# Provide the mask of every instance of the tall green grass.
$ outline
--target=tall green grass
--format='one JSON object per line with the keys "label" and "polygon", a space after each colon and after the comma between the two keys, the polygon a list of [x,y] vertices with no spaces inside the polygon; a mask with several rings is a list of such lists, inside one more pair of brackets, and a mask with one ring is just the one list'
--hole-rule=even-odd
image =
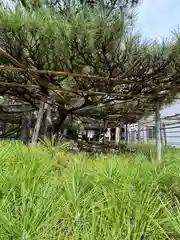
{"label": "tall green grass", "polygon": [[50,152],[41,146],[34,148],[29,148],[19,143],[13,142],[0,142],[0,239],[8,240],[12,239],[35,240],[65,239],[78,240],[98,240],[102,239],[119,240],[137,240],[180,239],[180,161],[179,163],[180,154],[178,150],[169,151],[162,163],[157,163],[154,161],[147,161],[146,157],[142,154],[137,154],[117,156],[109,155],[110,156],[89,157],[82,154],[74,155],[66,151],[56,152],[52,161]]}

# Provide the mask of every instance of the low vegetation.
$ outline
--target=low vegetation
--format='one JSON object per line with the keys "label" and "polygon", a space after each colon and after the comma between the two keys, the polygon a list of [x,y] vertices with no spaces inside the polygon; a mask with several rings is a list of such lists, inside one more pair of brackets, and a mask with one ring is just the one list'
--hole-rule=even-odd
{"label": "low vegetation", "polygon": [[148,161],[148,155],[140,153],[118,156],[113,155],[105,156],[98,156],[90,157],[84,154],[74,155],[65,150],[55,152],[53,159],[51,156],[50,151],[41,145],[35,148],[28,147],[16,142],[1,142],[0,143],[0,239],[6,240],[13,239],[39,239],[37,240],[70,239],[97,240],[102,239],[106,240],[111,239],[135,240],[146,239],[152,240],[165,239],[180,239],[180,212],[179,208],[180,200],[180,162],[179,164],[180,150],[170,149],[167,151],[162,162]]}

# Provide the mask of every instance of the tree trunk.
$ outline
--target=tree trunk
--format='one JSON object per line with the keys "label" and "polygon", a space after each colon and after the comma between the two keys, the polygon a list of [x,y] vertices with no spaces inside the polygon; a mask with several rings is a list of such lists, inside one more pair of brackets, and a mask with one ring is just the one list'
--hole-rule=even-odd
{"label": "tree trunk", "polygon": [[167,146],[167,142],[166,129],[166,125],[164,124],[162,124],[162,130],[160,131],[163,131],[164,145],[166,148]]}
{"label": "tree trunk", "polygon": [[105,142],[105,132],[106,120],[104,118],[103,122],[104,120],[103,125],[103,145]]}
{"label": "tree trunk", "polygon": [[54,124],[53,129],[54,134],[57,134],[58,135],[61,130],[62,125],[66,118],[67,118],[68,114],[66,111],[62,112],[63,111],[59,112],[59,116],[57,120]]}
{"label": "tree trunk", "polygon": [[46,120],[45,127],[46,125],[45,130],[45,134],[49,136],[52,131],[52,110],[50,106],[47,106],[46,116]]}
{"label": "tree trunk", "polygon": [[50,136],[51,131],[52,133],[52,110],[50,106],[46,103],[45,106],[46,111],[45,112],[43,116],[43,118],[40,130],[40,135],[45,136],[51,137]]}
{"label": "tree trunk", "polygon": [[30,118],[28,115],[27,117],[23,117],[25,118],[23,119],[21,127],[19,136],[19,140],[20,140],[24,143],[28,143],[30,136]]}
{"label": "tree trunk", "polygon": [[34,146],[36,145],[39,134],[40,129],[44,113],[45,103],[44,97],[41,101],[38,114],[36,123],[34,129],[32,137],[32,140],[31,145]]}

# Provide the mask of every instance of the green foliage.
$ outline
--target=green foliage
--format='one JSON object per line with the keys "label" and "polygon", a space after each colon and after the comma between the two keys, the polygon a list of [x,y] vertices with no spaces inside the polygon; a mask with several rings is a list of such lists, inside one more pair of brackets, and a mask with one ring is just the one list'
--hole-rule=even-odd
{"label": "green foliage", "polygon": [[65,168],[60,170],[57,165],[58,159],[50,161],[49,152],[41,147],[34,148],[30,148],[15,142],[0,142],[0,149],[0,239],[76,239],[123,239],[127,240],[134,239],[152,239],[156,240],[161,239],[179,239],[180,235],[179,222],[180,217],[179,206],[179,193],[180,165],[178,159],[180,155],[179,150],[173,151],[173,157],[161,163],[153,164],[147,161],[142,157],[137,158],[131,157],[101,156],[95,158],[91,158],[81,155],[64,154],[63,157],[67,163]]}
{"label": "green foliage", "polygon": [[[118,73],[115,73],[115,68],[122,73],[126,69],[120,69],[122,59],[127,60],[125,55],[127,54],[131,63],[137,58],[137,54],[143,54],[148,50],[144,47],[140,47],[137,38],[132,39],[127,33],[127,23],[123,13],[112,16],[106,17],[98,10],[91,11],[88,9],[83,9],[77,12],[71,11],[68,16],[53,12],[50,8],[42,7],[33,11],[28,11],[25,9],[18,8],[13,12],[5,8],[1,8],[0,13],[0,25],[2,29],[0,40],[4,43],[6,49],[11,43],[11,50],[15,57],[19,57],[14,53],[18,50],[16,44],[13,44],[13,41],[17,43],[21,42],[21,49],[23,49],[29,57],[23,60],[28,61],[26,64],[39,64],[38,68],[51,69],[73,70],[75,72],[81,72],[88,66],[93,69],[92,73],[97,74],[105,74],[106,72],[111,75],[118,76]],[[11,34],[11,39],[8,38]]]}
{"label": "green foliage", "polygon": [[63,136],[61,136],[57,137],[56,135],[52,135],[51,137],[44,136],[44,137],[40,139],[40,147],[42,144],[42,147],[46,149],[50,155],[52,159],[55,157],[56,153],[63,151],[63,152],[67,152],[70,148],[71,144],[70,143],[63,140]]}
{"label": "green foliage", "polygon": [[[126,13],[122,9],[131,9],[131,5],[135,6],[138,1],[96,1],[96,7],[88,7],[90,2],[84,1],[69,1],[65,1],[63,9],[67,9],[63,15],[64,10],[60,11],[54,11],[54,8],[47,6],[47,1],[36,1],[38,6],[33,6],[33,1],[23,0],[20,5],[16,5],[16,9],[10,10],[5,7],[0,9],[0,39],[1,47],[26,66],[33,68],[73,72],[118,78],[115,80],[110,79],[102,80],[62,77],[54,77],[48,75],[40,76],[43,80],[47,93],[53,103],[55,102],[62,110],[81,115],[102,119],[110,115],[118,115],[125,116],[125,121],[131,122],[139,118],[139,115],[151,114],[154,110],[154,96],[156,91],[156,93],[175,85],[179,69],[179,43],[176,39],[172,44],[143,43],[139,34],[129,30],[130,25],[126,17]],[[30,75],[7,72],[2,74],[2,81],[6,81],[10,79],[14,82],[23,83],[36,82]],[[173,89],[173,92],[164,93],[160,102],[161,106],[171,102],[176,93]],[[25,93],[17,89],[9,93],[9,89],[6,91],[11,95],[24,95],[25,100],[28,101]],[[133,96],[138,96],[131,103],[125,100],[132,100]],[[98,92],[103,92],[108,94],[97,96]],[[107,96],[112,92],[117,94],[117,96]],[[79,90],[72,93],[68,88]],[[98,107],[99,104],[103,104],[101,112]],[[110,15],[108,6],[113,6]],[[32,92],[32,100],[37,99]],[[80,90],[88,94],[79,94]],[[90,107],[90,111],[86,111],[85,107]],[[144,98],[143,95],[148,95],[150,98]],[[43,95],[44,91],[41,90],[40,94]],[[50,81],[54,86],[49,86]],[[74,7],[73,2],[79,8]],[[165,82],[165,74],[168,78]],[[85,111],[80,112],[81,108]],[[62,7],[62,1],[59,2]],[[61,90],[67,90],[63,93]],[[125,103],[122,104],[123,99]]]}

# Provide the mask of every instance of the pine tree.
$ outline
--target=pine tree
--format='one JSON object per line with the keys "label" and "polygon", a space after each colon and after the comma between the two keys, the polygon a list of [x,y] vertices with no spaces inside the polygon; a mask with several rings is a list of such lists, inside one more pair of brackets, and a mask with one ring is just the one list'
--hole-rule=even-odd
{"label": "pine tree", "polygon": [[[59,2],[63,11],[66,7],[66,15],[56,9],[58,8],[47,7],[48,2],[43,2],[34,8],[31,1],[24,1],[11,11],[5,7],[0,9],[0,46],[22,64],[28,68],[75,72],[95,75],[107,77],[106,80],[102,80],[65,77],[54,77],[50,75],[23,73],[1,71],[0,76],[0,81],[22,84],[33,84],[38,87],[34,89],[23,87],[13,87],[3,86],[0,90],[0,94],[6,94],[19,100],[23,100],[30,103],[33,107],[37,107],[42,98],[48,99],[48,103],[54,106],[55,129],[58,133],[60,126],[69,114],[90,117],[94,116],[98,119],[105,118],[115,113],[122,117],[125,116],[137,119],[139,115],[144,114],[145,110],[152,112],[154,107],[150,103],[148,108],[147,101],[142,99],[141,103],[134,101],[134,104],[121,104],[121,101],[133,100],[133,96],[152,93],[152,96],[165,87],[162,82],[165,77],[171,80],[178,76],[179,53],[178,48],[179,44],[163,45],[157,48],[157,44],[143,44],[140,40],[139,36],[130,35],[128,31],[128,24],[125,13],[118,10],[119,8],[130,9],[137,2],[115,1],[97,1],[93,9],[74,1],[79,11],[75,11],[70,0],[66,6]],[[107,4],[103,11],[102,3],[111,3],[113,7],[110,12]],[[98,95],[99,91],[104,94]],[[67,90],[62,93],[62,89]],[[113,81],[111,78],[117,78]],[[140,113],[137,114],[137,108]],[[73,88],[72,92],[68,91]],[[4,62],[5,59],[0,58]]]}

